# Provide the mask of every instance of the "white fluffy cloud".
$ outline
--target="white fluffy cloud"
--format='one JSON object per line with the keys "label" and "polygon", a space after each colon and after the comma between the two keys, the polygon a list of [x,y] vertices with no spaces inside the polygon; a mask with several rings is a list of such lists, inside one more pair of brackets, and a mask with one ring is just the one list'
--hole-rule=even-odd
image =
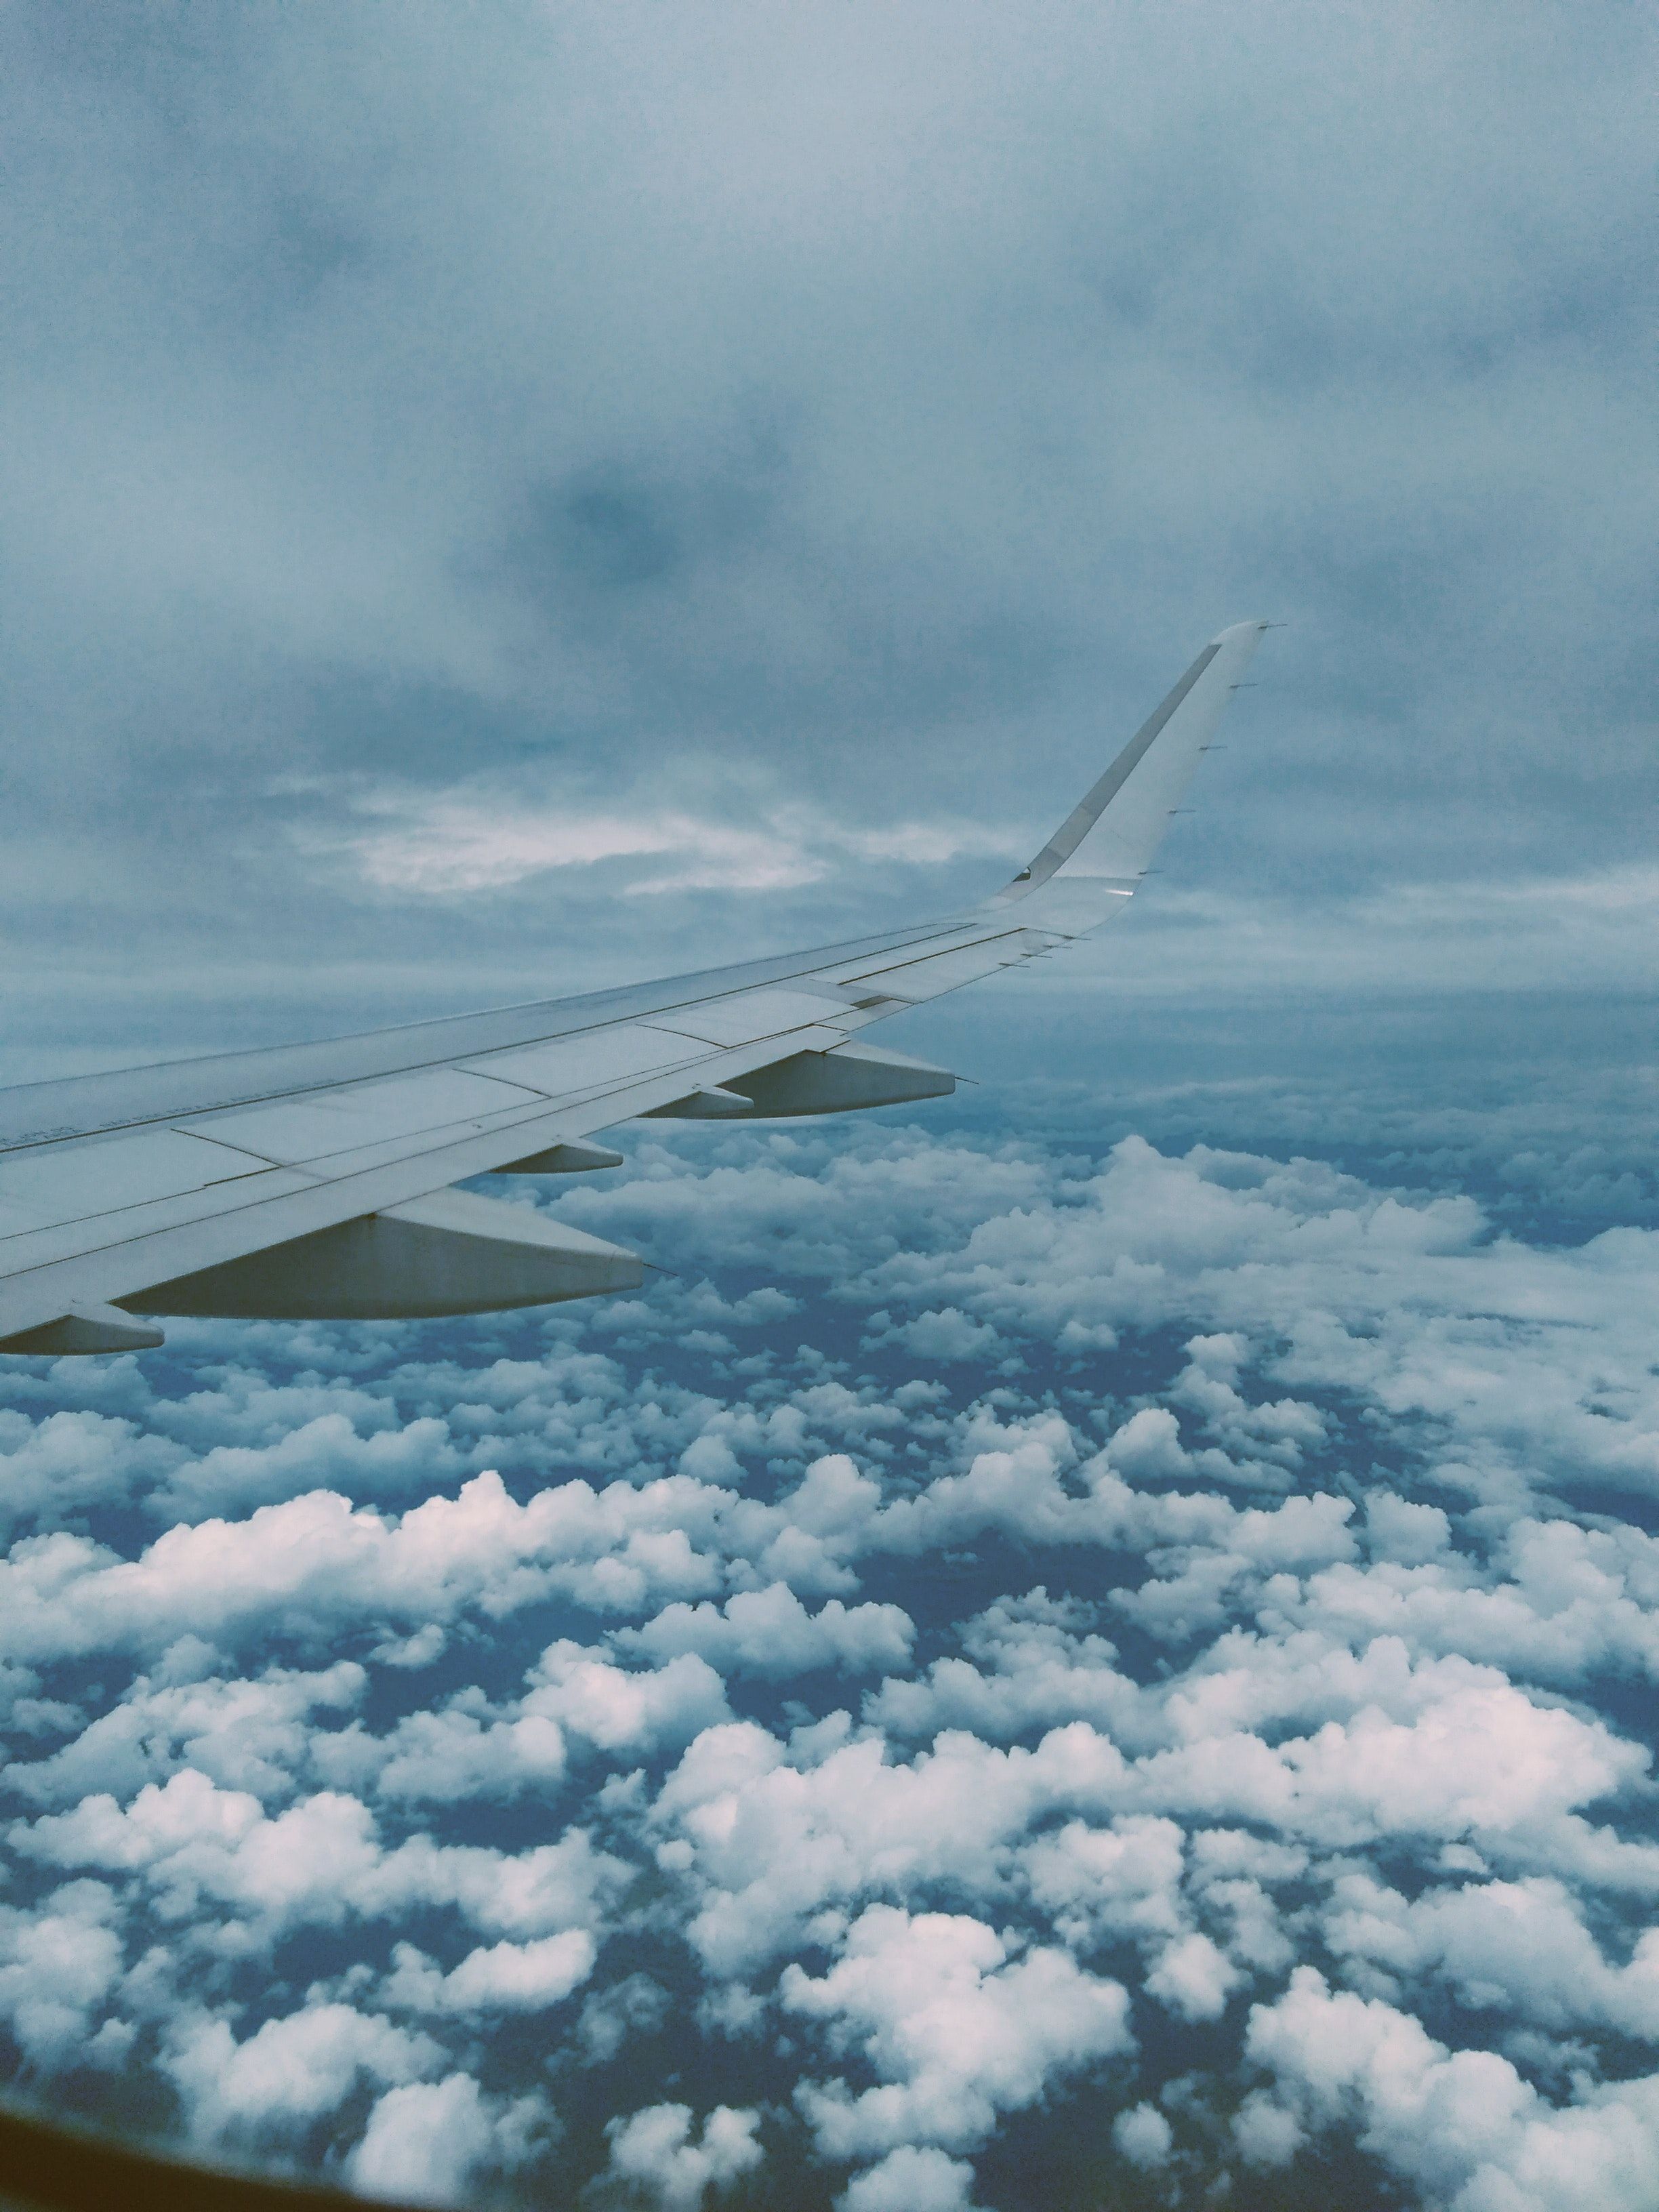
{"label": "white fluffy cloud", "polygon": [[530,1676],[534,1686],[525,1701],[530,1717],[554,1723],[603,1751],[610,1753],[684,1743],[730,1717],[722,1678],[697,1651],[681,1650],[657,1668],[635,1671],[618,1666],[610,1653],[565,1641],[544,1650]]}
{"label": "white fluffy cloud", "polygon": [[695,2140],[690,2109],[683,2104],[664,2103],[609,2122],[610,2173],[664,2212],[698,2212],[711,2189],[717,2191],[761,2165],[764,2151],[756,2138],[759,2113],[719,2106],[708,2112]]}
{"label": "white fluffy cloud", "polygon": [[392,1520],[325,1490],[258,1510],[240,1523],[217,1519],[168,1530],[134,1561],[121,1561],[88,1539],[61,1534],[19,1544],[0,1574],[5,1614],[0,1640],[13,1656],[31,1661],[91,1650],[163,1646],[186,1632],[222,1639],[279,1632],[323,1637],[343,1620],[368,1617],[417,1625],[475,1603],[498,1615],[558,1589],[600,1610],[637,1608],[648,1596],[700,1595],[719,1582],[719,1570],[696,1552],[680,1520],[688,1515],[707,1524],[715,1503],[690,1478],[670,1479],[640,1490],[621,1483],[599,1496],[583,1480],[559,1486],[521,1507],[491,1471],[466,1482],[453,1498],[437,1497]]}
{"label": "white fluffy cloud", "polygon": [[471,1700],[463,1698],[439,1710],[407,1715],[388,1735],[377,1738],[358,1727],[313,1739],[309,1762],[321,1778],[346,1787],[369,1784],[384,1799],[445,1802],[524,1794],[556,1795],[567,1765],[565,1739],[556,1721],[531,1711],[510,1719],[488,1719],[468,1709]]}
{"label": "white fluffy cloud", "polygon": [[0,1907],[0,2008],[23,2055],[34,2065],[49,2069],[90,2040],[91,2022],[110,1996],[122,1969],[125,1949],[116,1927],[117,1903],[113,1892],[105,1885],[84,1881],[64,1885],[33,1912]]}
{"label": "white fluffy cloud", "polygon": [[1278,2003],[1255,2009],[1246,2040],[1249,2056],[1274,2074],[1280,2094],[1311,2125],[1328,2124],[1347,2116],[1359,2126],[1361,2141],[1431,2198],[1461,2212],[1499,2212],[1510,2205],[1551,2204],[1584,2212],[1637,2212],[1659,2192],[1659,2076],[1594,2090],[1567,2111],[1552,2110],[1504,2057],[1484,2050],[1449,2051],[1411,2017],[1382,2001],[1330,1989],[1315,1969],[1300,1966]]}
{"label": "white fluffy cloud", "polygon": [[823,2148],[834,2158],[864,2157],[919,2142],[951,2149],[974,2146],[992,2130],[999,2112],[1027,2106],[1071,2071],[1131,2050],[1127,1993],[1119,1984],[1083,1972],[1064,1950],[1037,1948],[1011,1960],[1008,1941],[977,1919],[939,1913],[913,1916],[889,1905],[871,1905],[853,1923],[829,1972],[815,1979],[791,1963],[779,1985],[786,2010],[836,2022],[839,2041],[861,2047],[878,2077],[878,2085],[854,2095],[842,2080],[803,2083],[799,2099]]}
{"label": "white fluffy cloud", "polygon": [[178,2023],[163,2059],[164,2067],[185,2098],[195,2133],[210,2141],[229,2134],[291,2131],[337,2107],[361,2075],[378,2084],[405,2083],[434,2069],[441,2053],[428,2039],[346,2004],[324,2002],[267,2021],[240,2042],[223,2018],[187,2017]]}
{"label": "white fluffy cloud", "polygon": [[1546,1876],[1480,1881],[1435,1889],[1411,1901],[1364,1872],[1345,1873],[1333,1884],[1326,1929],[1329,1948],[1355,1973],[1389,1995],[1432,1972],[1465,2008],[1555,2030],[1609,2028],[1643,2042],[1659,2043],[1659,1929],[1644,1929],[1626,1964],[1609,1963],[1587,1926],[1577,1900],[1560,1881]]}
{"label": "white fluffy cloud", "polygon": [[855,2175],[837,2203],[840,2212],[972,2212],[973,2169],[968,2160],[953,2159],[934,2147],[904,2144],[891,2151],[876,2164]]}
{"label": "white fluffy cloud", "polygon": [[163,1918],[180,1920],[213,1902],[277,1925],[336,1925],[349,1917],[384,1918],[423,1906],[452,1908],[481,1931],[538,1936],[573,1924],[589,1925],[630,1873],[626,1865],[593,1848],[586,1832],[573,1827],[555,1842],[513,1855],[486,1847],[438,1844],[420,1832],[389,1850],[381,1843],[371,1810],[349,1794],[320,1791],[270,1817],[247,1792],[223,1790],[187,1767],[162,1785],[146,1784],[125,1809],[104,1793],[88,1797],[72,1811],[15,1825],[9,1839],[23,1856],[60,1868],[92,1868],[137,1876],[152,1890]]}
{"label": "white fluffy cloud", "polygon": [[440,2205],[455,2203],[480,2169],[510,2172],[530,2158],[550,2119],[544,2100],[534,2094],[505,2102],[484,2097],[473,2076],[457,2071],[441,2081],[410,2082],[386,2089],[376,2100],[361,2140],[351,2152],[346,2167],[354,2189],[365,2196]]}
{"label": "white fluffy cloud", "polygon": [[597,1947],[586,1929],[571,1929],[526,1944],[504,1942],[471,1950],[447,1974],[438,1972],[428,1959],[410,1944],[399,1944],[394,1949],[394,1971],[383,1987],[382,2000],[393,2009],[471,2014],[540,2011],[560,2002],[589,1978],[594,1966]]}
{"label": "white fluffy cloud", "polygon": [[[275,1668],[252,1680],[211,1676],[179,1682],[140,1675],[125,1697],[52,1756],[13,1765],[7,1779],[28,1800],[40,1804],[74,1803],[100,1791],[126,1799],[145,1783],[163,1778],[185,1765],[225,1787],[281,1796],[290,1790],[322,1714],[351,1708],[363,1694],[366,1671],[349,1661],[314,1673]],[[169,1657],[176,1667],[181,1656],[176,1645]]]}
{"label": "white fluffy cloud", "polygon": [[656,1660],[691,1651],[722,1671],[779,1679],[825,1667],[858,1673],[907,1668],[915,1630],[908,1616],[896,1605],[863,1604],[850,1608],[834,1597],[811,1615],[787,1584],[779,1582],[763,1590],[738,1592],[719,1609],[710,1603],[672,1605],[639,1630],[619,1632],[617,1644]]}
{"label": "white fluffy cloud", "polygon": [[1113,2124],[1113,2139],[1119,2150],[1132,2166],[1145,2170],[1156,2169],[1168,2162],[1172,2142],[1172,2130],[1167,2118],[1152,2105],[1142,2103],[1118,2115]]}

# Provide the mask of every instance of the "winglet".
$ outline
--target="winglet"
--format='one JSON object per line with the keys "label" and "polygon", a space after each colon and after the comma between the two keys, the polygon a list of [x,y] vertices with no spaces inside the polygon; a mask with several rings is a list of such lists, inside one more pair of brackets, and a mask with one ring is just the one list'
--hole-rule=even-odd
{"label": "winglet", "polygon": [[1227,627],[1208,643],[1164,699],[1033,860],[991,902],[999,905],[1031,897],[1060,875],[1089,879],[1100,891],[1132,892],[1144,875],[1206,746],[1267,623],[1250,620]]}

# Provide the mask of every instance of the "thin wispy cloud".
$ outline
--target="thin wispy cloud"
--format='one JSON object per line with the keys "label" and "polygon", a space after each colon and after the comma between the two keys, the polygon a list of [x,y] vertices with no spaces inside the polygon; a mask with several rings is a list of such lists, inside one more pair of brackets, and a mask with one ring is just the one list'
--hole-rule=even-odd
{"label": "thin wispy cloud", "polygon": [[438,898],[502,890],[550,872],[615,860],[639,862],[621,888],[635,895],[693,890],[787,890],[819,881],[849,857],[866,863],[895,860],[908,868],[939,867],[965,854],[1008,857],[1022,849],[1020,839],[977,825],[901,822],[868,830],[841,824],[799,807],[782,809],[754,826],[744,827],[726,814],[674,811],[606,813],[461,795],[380,794],[353,797],[349,811],[368,825],[343,834],[306,836],[309,849],[343,853],[365,882],[382,890]]}

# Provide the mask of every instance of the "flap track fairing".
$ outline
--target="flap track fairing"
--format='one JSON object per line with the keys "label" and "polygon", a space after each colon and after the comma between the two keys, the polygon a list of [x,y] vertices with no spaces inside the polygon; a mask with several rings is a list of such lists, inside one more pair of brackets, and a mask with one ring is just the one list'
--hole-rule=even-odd
{"label": "flap track fairing", "polygon": [[[793,1053],[757,1071],[732,1078],[718,1094],[721,1101],[741,1101],[719,1107],[720,1118],[784,1118],[863,1109],[951,1095],[957,1080],[952,1073],[925,1061],[858,1042],[850,1042],[827,1050],[809,1049]],[[706,1091],[653,1110],[660,1118],[713,1118],[715,1110],[700,1102],[710,1096]]]}
{"label": "flap track fairing", "polygon": [[538,1305],[638,1288],[644,1276],[639,1256],[526,1207],[457,1190],[446,1190],[161,1284],[125,1303],[144,1313],[251,1318],[344,1320],[434,1317]]}

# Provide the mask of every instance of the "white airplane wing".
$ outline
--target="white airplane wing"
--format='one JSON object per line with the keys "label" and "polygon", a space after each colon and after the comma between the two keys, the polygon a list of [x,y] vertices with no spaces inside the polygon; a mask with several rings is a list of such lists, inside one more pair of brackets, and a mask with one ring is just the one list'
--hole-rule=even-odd
{"label": "white airplane wing", "polygon": [[738,967],[313,1043],[0,1090],[0,1352],[56,1354],[144,1349],[164,1340],[153,1315],[362,1319],[489,1311],[631,1288],[642,1279],[639,1258],[531,1210],[450,1188],[486,1172],[552,1174],[620,1163],[591,1137],[633,1117],[753,1118],[830,1112],[948,1094],[953,1075],[866,1042],[874,1023],[1098,928],[1132,896],[1266,624],[1251,622],[1220,632],[1025,871],[984,905],[908,929]]}

